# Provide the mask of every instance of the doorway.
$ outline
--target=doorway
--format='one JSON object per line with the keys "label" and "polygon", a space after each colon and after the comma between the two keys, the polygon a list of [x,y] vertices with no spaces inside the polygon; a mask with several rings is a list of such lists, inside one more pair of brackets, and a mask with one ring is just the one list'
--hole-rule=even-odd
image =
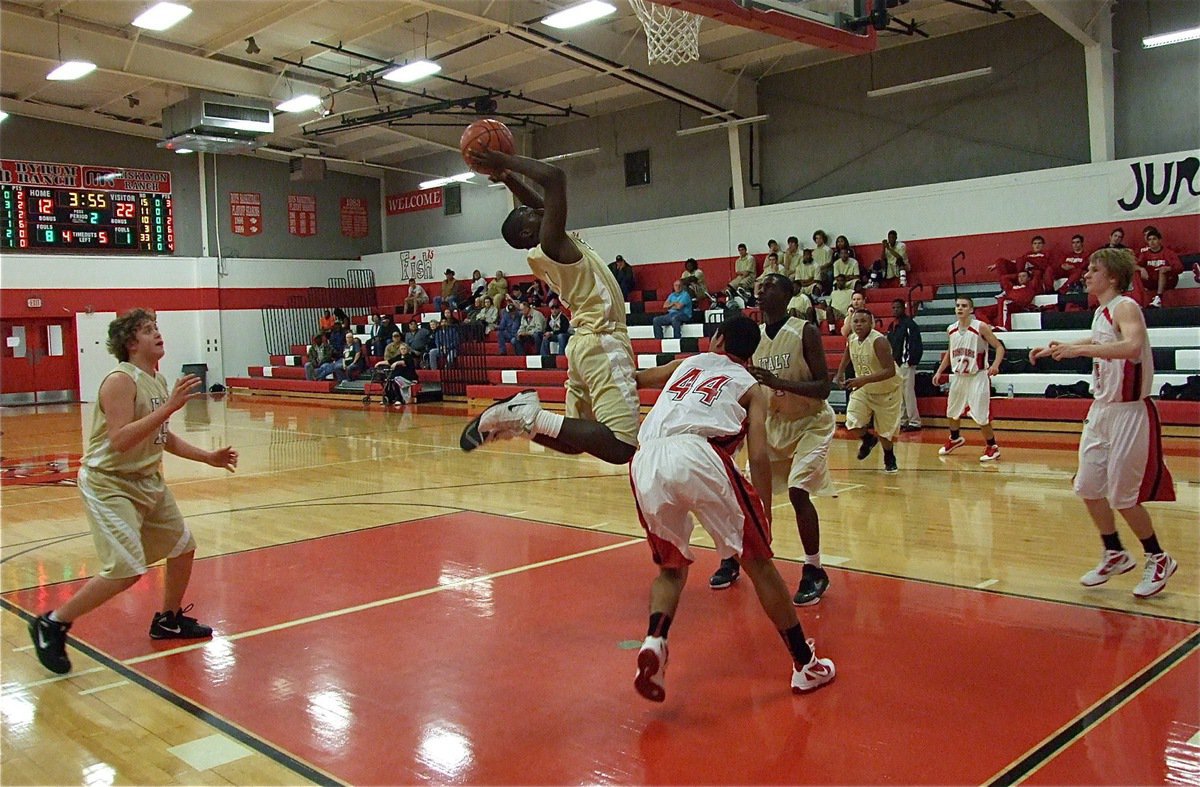
{"label": "doorway", "polygon": [[7,318],[0,320],[0,334],[3,338],[2,354],[0,354],[0,405],[20,405],[79,401],[75,321],[71,319],[41,318]]}

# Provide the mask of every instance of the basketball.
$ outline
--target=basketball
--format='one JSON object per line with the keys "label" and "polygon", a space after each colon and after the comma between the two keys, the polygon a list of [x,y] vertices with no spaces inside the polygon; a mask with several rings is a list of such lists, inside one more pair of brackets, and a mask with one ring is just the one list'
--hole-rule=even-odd
{"label": "basketball", "polygon": [[515,143],[513,135],[509,128],[497,119],[487,118],[476,121],[469,125],[463,133],[460,140],[460,149],[464,160],[471,169],[482,174],[490,175],[494,172],[480,168],[472,162],[468,155],[469,150],[482,150],[486,149],[495,150],[512,155],[515,151]]}

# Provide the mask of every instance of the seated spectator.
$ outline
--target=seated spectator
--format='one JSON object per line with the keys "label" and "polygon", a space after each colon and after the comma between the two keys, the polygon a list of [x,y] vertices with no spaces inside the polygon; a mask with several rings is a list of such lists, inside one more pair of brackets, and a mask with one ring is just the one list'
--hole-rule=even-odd
{"label": "seated spectator", "polygon": [[493,300],[493,303],[499,307],[504,304],[508,297],[508,282],[502,271],[497,270],[494,278],[488,285],[485,294]]}
{"label": "seated spectator", "polygon": [[519,349],[516,341],[520,326],[520,317],[515,303],[510,302],[501,310],[497,328],[497,336],[498,354],[506,356],[506,345],[512,348],[512,355],[524,354]]}
{"label": "seated spectator", "polygon": [[833,264],[833,273],[835,280],[839,277],[856,283],[861,282],[862,276],[862,268],[857,259],[851,257],[851,250],[847,247],[843,247],[838,251],[838,255]]}
{"label": "seated spectator", "polygon": [[829,297],[828,304],[828,320],[831,333],[837,334],[836,322],[844,319],[849,311],[858,281],[844,276],[837,276],[834,281],[834,288]]}
{"label": "seated spectator", "polygon": [[346,345],[345,338],[349,329],[348,323],[344,323],[340,320],[336,320],[334,328],[329,332],[329,341],[332,352],[336,359],[340,359]]}
{"label": "seated spectator", "polygon": [[813,249],[804,249],[793,273],[793,278],[796,286],[799,290],[811,295],[813,288],[819,284],[820,272],[819,267],[813,257]]}
{"label": "seated spectator", "polygon": [[782,268],[779,262],[779,254],[775,252],[769,252],[764,259],[763,268],[761,273],[756,280],[756,284],[770,274],[783,274]]}
{"label": "seated spectator", "polygon": [[674,339],[682,339],[682,324],[692,318],[693,304],[690,294],[684,287],[683,280],[677,279],[673,284],[673,291],[667,298],[665,303],[667,311],[663,314],[655,316],[652,321],[654,337],[660,340],[664,338],[664,327],[669,325],[674,327]]}
{"label": "seated spectator", "polygon": [[[1180,274],[1183,274],[1183,265],[1177,254],[1163,245],[1161,235],[1155,227],[1149,227],[1146,235],[1147,249],[1138,256],[1133,285],[1134,298],[1138,303],[1151,308],[1162,307],[1162,293],[1177,287]],[[1146,297],[1153,292],[1153,296],[1147,304]]]}
{"label": "seated spectator", "polygon": [[834,251],[828,245],[828,235],[822,230],[816,230],[811,237],[815,245],[812,251],[813,261],[817,264],[819,272],[819,279],[823,290],[827,293],[832,292]]}
{"label": "seated spectator", "polygon": [[423,323],[415,320],[408,323],[408,331],[405,336],[405,342],[410,348],[412,352],[418,356],[418,358],[423,358],[432,345],[432,331]]}
{"label": "seated spectator", "polygon": [[1036,311],[1033,301],[1039,290],[1034,286],[1031,272],[1021,269],[1017,274],[1002,274],[999,281],[1004,293],[997,296],[995,305],[975,308],[977,318],[994,326],[1006,330],[1011,330],[1011,314],[1019,312]]}
{"label": "seated spectator", "polygon": [[1053,268],[1053,279],[1065,278],[1064,282],[1057,290],[1060,295],[1065,295],[1069,293],[1082,293],[1084,290],[1082,278],[1088,267],[1087,256],[1084,251],[1085,238],[1080,234],[1075,234],[1071,240],[1072,251],[1063,257],[1061,262]]}
{"label": "seated spectator", "polygon": [[757,263],[754,257],[748,253],[746,244],[740,243],[737,247],[739,255],[734,262],[734,274],[729,283],[729,287],[735,291],[741,289],[752,291],[757,275]]}
{"label": "seated spectator", "polygon": [[[854,291],[850,298],[850,303],[845,313],[842,326],[840,332],[842,336],[848,337],[852,331],[852,319],[855,313],[859,311],[869,311],[866,306],[866,299],[865,294],[861,291]],[[874,318],[872,314],[872,321],[874,324]]]}
{"label": "seated spectator", "polygon": [[816,320],[814,305],[812,300],[808,294],[802,291],[797,291],[787,305],[787,313],[792,316],[807,320],[811,322]]}
{"label": "seated spectator", "polygon": [[345,335],[345,348],[342,354],[342,361],[340,367],[335,369],[334,374],[338,381],[357,379],[366,369],[367,361],[362,342],[351,332],[347,331]]}
{"label": "seated spectator", "polygon": [[338,323],[340,323],[343,329],[348,329],[351,323],[350,317],[339,307],[335,307],[333,310],[333,316]]}
{"label": "seated spectator", "polygon": [[384,398],[396,407],[410,402],[412,397],[411,392],[412,386],[418,381],[417,368],[417,359],[408,346],[400,340],[400,334],[397,330],[392,341],[385,351],[385,361],[383,365],[388,369],[384,385]]}
{"label": "seated spectator", "polygon": [[481,296],[486,292],[488,285],[480,270],[477,269],[472,272],[472,279],[470,285],[470,289],[472,298],[477,298]]}
{"label": "seated spectator", "polygon": [[782,254],[779,259],[783,274],[793,280],[797,278],[797,271],[803,255],[799,243],[798,237],[794,236],[790,236],[787,240],[787,245],[786,249]]}
{"label": "seated spectator", "polygon": [[455,311],[459,306],[459,301],[458,292],[459,284],[452,269],[445,270],[445,277],[441,284],[440,294],[434,297],[434,308],[440,312],[444,307]]}
{"label": "seated spectator", "polygon": [[680,279],[694,304],[704,298],[709,297],[704,272],[700,269],[697,261],[693,258],[688,258],[685,262],[683,272]]}
{"label": "seated spectator", "polygon": [[547,323],[545,316],[536,308],[527,303],[523,303],[520,307],[521,319],[518,327],[517,340],[524,350],[527,341],[531,344],[536,355],[542,355]]}
{"label": "seated spectator", "polygon": [[454,365],[459,344],[459,337],[460,329],[455,325],[440,323],[435,320],[432,326],[433,344],[429,352],[429,368],[434,369],[450,367]]}
{"label": "seated spectator", "polygon": [[408,294],[404,301],[402,309],[402,313],[418,314],[420,310],[430,301],[427,291],[420,285],[416,282],[415,278],[409,278]]}
{"label": "seated spectator", "polygon": [[1128,247],[1123,244],[1124,236],[1123,228],[1117,227],[1110,232],[1109,240],[1105,247],[1108,248],[1125,249]]}
{"label": "seated spectator", "polygon": [[636,286],[634,271],[622,255],[616,255],[614,262],[610,263],[608,267],[616,279],[625,299],[628,300],[630,294]]}
{"label": "seated spectator", "polygon": [[522,301],[533,307],[539,307],[547,302],[549,291],[548,287],[536,278],[532,281],[524,288]]}
{"label": "seated spectator", "polygon": [[403,336],[400,330],[396,329],[391,334],[389,342],[384,348],[381,354],[382,359],[375,364],[376,370],[389,368],[392,362],[399,354],[401,346],[408,347],[403,341]]}
{"label": "seated spectator", "polygon": [[320,333],[312,337],[307,353],[307,361],[305,365],[305,378],[310,381],[314,381],[324,379],[329,375],[333,373],[338,364],[334,362],[332,350],[324,335]]}
{"label": "seated spectator", "polygon": [[336,319],[333,315],[331,310],[327,309],[319,320],[319,329],[323,334],[332,331],[336,323]]}
{"label": "seated spectator", "polygon": [[562,312],[560,303],[556,300],[551,302],[551,313],[546,325],[544,336],[543,350],[544,354],[551,354],[552,350],[550,346],[550,342],[557,342],[557,355],[564,355],[569,338],[571,326],[570,321],[566,314]]}
{"label": "seated spectator", "polygon": [[833,258],[836,263],[842,250],[847,250],[849,258],[858,259],[854,249],[849,242],[847,237],[843,235],[838,235],[835,241],[833,251]]}
{"label": "seated spectator", "polygon": [[873,264],[869,282],[874,286],[881,287],[907,286],[907,280],[910,267],[905,243],[898,240],[898,234],[896,230],[890,230],[881,244],[881,258]]}
{"label": "seated spectator", "polygon": [[764,262],[766,257],[771,254],[775,254],[778,261],[782,258],[782,250],[777,240],[773,239],[769,239],[767,243],[767,251],[764,256]]}
{"label": "seated spectator", "polygon": [[478,300],[480,308],[476,316],[476,320],[484,325],[484,330],[485,334],[490,333],[496,329],[499,321],[499,314],[498,310],[486,296],[481,296]]}

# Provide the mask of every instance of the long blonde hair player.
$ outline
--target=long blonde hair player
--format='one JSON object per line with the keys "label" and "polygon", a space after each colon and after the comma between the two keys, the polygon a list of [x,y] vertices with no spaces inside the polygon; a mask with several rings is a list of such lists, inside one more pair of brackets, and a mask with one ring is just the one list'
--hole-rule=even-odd
{"label": "long blonde hair player", "polygon": [[1154,374],[1153,356],[1141,307],[1125,294],[1135,274],[1133,254],[1126,249],[1103,248],[1091,254],[1084,279],[1086,292],[1098,300],[1090,337],[1072,343],[1053,341],[1030,352],[1032,362],[1050,358],[1056,361],[1084,357],[1093,358],[1093,400],[1080,439],[1078,470],[1074,480],[1074,491],[1083,501],[1104,545],[1100,563],[1080,578],[1081,585],[1095,587],[1136,567],[1136,561],[1123,547],[1115,525],[1114,510],[1120,513],[1141,543],[1146,557],[1142,579],[1132,590],[1136,598],[1147,598],[1161,592],[1178,567],[1176,561],[1160,547],[1145,501],[1175,501],[1173,480],[1163,460],[1160,419],[1151,397]]}

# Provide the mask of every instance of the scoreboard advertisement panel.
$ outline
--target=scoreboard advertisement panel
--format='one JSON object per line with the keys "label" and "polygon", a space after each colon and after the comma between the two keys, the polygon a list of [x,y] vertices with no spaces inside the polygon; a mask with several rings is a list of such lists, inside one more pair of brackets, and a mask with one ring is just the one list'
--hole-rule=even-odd
{"label": "scoreboard advertisement panel", "polygon": [[175,245],[170,173],[165,171],[21,161],[0,159],[0,248],[28,251],[67,251],[86,250],[162,254],[173,253]]}

